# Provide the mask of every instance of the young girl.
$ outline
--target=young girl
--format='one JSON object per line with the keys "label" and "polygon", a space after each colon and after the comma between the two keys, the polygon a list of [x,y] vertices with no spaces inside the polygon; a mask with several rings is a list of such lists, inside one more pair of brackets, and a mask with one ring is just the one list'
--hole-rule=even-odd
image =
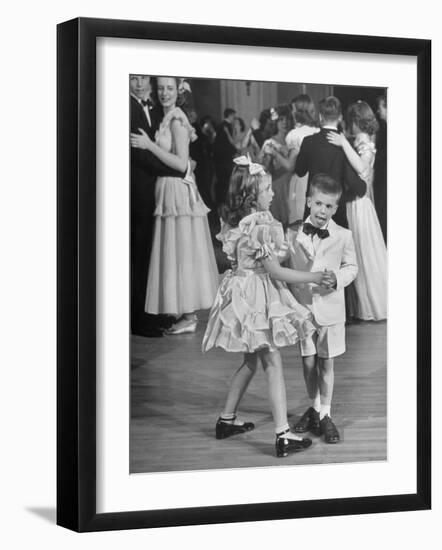
{"label": "young girl", "polygon": [[211,311],[202,346],[203,352],[217,346],[231,352],[242,352],[244,356],[243,363],[234,375],[223,411],[216,424],[216,438],[220,439],[252,430],[255,426],[250,422],[242,422],[235,416],[239,403],[257,369],[259,358],[266,374],[269,390],[269,396],[276,432],[276,456],[281,457],[311,446],[311,439],[303,439],[291,432],[288,424],[285,383],[279,348],[293,344],[313,333],[315,329],[309,312],[295,300],[285,283],[303,283],[330,284],[325,273],[298,272],[281,266],[276,258],[287,251],[281,224],[272,217],[269,208],[273,195],[271,178],[261,165],[253,163],[245,156],[233,160],[236,165],[232,173],[226,204],[222,213],[222,229],[217,238],[223,243],[223,249],[232,263],[232,270],[228,271],[221,284]]}
{"label": "young girl", "polygon": [[349,107],[347,115],[347,127],[353,137],[353,147],[342,133],[329,132],[327,137],[328,141],[343,148],[348,160],[358,174],[367,183],[367,191],[364,197],[359,198],[347,203],[347,215],[349,227],[352,230],[359,268],[358,275],[354,283],[357,295],[356,303],[349,303],[350,314],[359,319],[377,321],[387,319],[387,257],[386,248],[379,222],[373,202],[373,186],[374,164],[376,151],[374,142],[376,133],[379,127],[375,116],[369,105],[363,101],[359,101]]}

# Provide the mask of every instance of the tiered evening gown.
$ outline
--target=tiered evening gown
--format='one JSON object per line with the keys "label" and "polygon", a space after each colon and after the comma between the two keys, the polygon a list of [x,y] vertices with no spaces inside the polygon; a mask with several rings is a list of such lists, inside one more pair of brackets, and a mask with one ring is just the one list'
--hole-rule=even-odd
{"label": "tiered evening gown", "polygon": [[354,284],[357,295],[357,300],[351,300],[349,304],[350,314],[358,319],[378,321],[387,318],[387,252],[380,225],[373,202],[373,169],[376,151],[373,143],[367,134],[359,134],[355,140],[354,146],[362,160],[364,165],[364,171],[358,175],[367,183],[367,191],[364,197],[359,198],[347,203],[347,215],[349,227],[353,234],[359,270]]}
{"label": "tiered evening gown", "polygon": [[[159,177],[156,182],[155,196],[156,202],[154,236],[147,285],[145,310],[149,313],[157,314],[162,313],[178,315],[211,308],[218,286],[218,273],[207,218],[208,209],[200,197],[192,174],[187,174],[184,179],[173,177]],[[188,130],[189,142],[196,139],[196,133],[182,110],[177,107],[167,113],[163,119],[156,136],[156,143],[166,151],[174,152],[174,146],[171,125],[172,121],[177,120]]]}

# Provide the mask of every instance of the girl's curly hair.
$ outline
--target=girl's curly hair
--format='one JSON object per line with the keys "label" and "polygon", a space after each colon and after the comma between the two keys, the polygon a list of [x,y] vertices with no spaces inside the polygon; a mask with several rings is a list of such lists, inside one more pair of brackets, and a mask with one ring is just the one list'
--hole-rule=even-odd
{"label": "girl's curly hair", "polygon": [[369,105],[364,101],[359,101],[349,106],[347,113],[347,123],[350,130],[353,124],[363,132],[373,136],[379,129],[379,124],[374,113]]}
{"label": "girl's curly hair", "polygon": [[237,227],[242,218],[252,213],[253,210],[257,208],[260,189],[260,184],[265,177],[271,177],[266,173],[262,173],[251,175],[248,166],[235,166],[231,176],[225,203],[220,208],[220,215],[223,221],[232,227]]}

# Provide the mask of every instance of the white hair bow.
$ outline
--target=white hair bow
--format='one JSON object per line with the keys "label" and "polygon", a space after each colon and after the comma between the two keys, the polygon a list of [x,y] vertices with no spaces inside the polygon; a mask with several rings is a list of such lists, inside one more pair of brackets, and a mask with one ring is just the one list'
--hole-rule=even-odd
{"label": "white hair bow", "polygon": [[264,167],[260,164],[252,162],[250,157],[248,154],[247,156],[243,155],[241,156],[233,159],[233,162],[239,166],[248,166],[250,175],[254,175],[262,173],[263,173],[264,175],[265,171]]}

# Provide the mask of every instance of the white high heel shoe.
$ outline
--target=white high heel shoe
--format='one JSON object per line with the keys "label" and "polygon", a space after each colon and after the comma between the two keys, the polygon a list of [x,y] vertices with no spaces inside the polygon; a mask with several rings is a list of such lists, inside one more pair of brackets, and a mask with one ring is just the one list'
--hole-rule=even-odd
{"label": "white high heel shoe", "polygon": [[[192,320],[180,321],[165,331],[165,334],[172,335],[176,335],[190,333],[195,333],[197,326],[199,320],[196,319]],[[180,324],[181,322],[183,326],[175,326]]]}

